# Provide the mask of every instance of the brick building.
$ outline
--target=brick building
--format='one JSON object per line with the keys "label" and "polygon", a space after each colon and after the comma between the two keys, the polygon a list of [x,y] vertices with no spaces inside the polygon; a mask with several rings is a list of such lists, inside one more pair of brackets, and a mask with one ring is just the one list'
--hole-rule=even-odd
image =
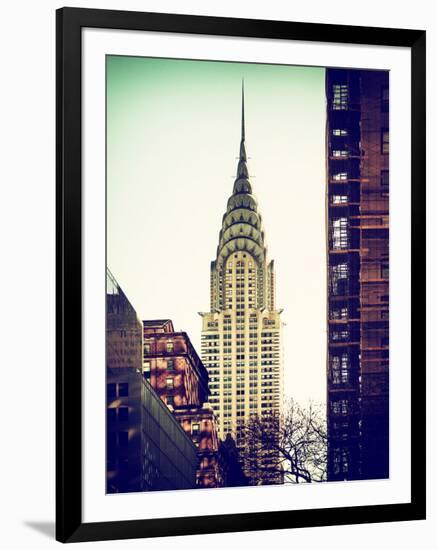
{"label": "brick building", "polygon": [[389,477],[389,100],[389,75],[387,71],[326,69],[327,118],[326,134],[327,164],[328,285],[328,429],[329,439],[328,480],[385,478]]}
{"label": "brick building", "polygon": [[175,332],[172,322],[168,320],[160,320],[156,321],[143,321],[144,333],[144,347],[143,372],[159,396],[165,401],[168,406],[175,408],[186,406],[200,407],[208,398],[209,393],[208,386],[208,375],[187,334],[183,332]]}
{"label": "brick building", "polygon": [[143,324],[144,336],[143,374],[149,381],[156,393],[172,412],[184,431],[191,439],[197,450],[198,462],[196,477],[196,486],[206,488],[228,486],[232,480],[243,486],[245,480],[238,461],[222,444],[218,437],[216,417],[213,410],[207,402],[209,394],[208,383],[208,374],[202,362],[198,356],[187,334],[183,332],[175,332],[171,320],[144,320]]}

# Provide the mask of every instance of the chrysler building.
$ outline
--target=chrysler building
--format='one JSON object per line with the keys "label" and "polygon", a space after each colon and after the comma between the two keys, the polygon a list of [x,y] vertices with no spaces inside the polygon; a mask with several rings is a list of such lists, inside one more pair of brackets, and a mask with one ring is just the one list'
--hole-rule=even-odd
{"label": "chrysler building", "polygon": [[281,349],[281,310],[275,307],[275,277],[273,260],[268,261],[262,220],[249,178],[245,141],[244,87],[242,93],[241,139],[236,179],[223,217],[215,261],[211,261],[210,296],[210,312],[200,313],[203,319],[201,351],[202,360],[209,373],[211,396],[209,401],[218,418],[220,438],[224,439],[228,432],[236,438],[238,447],[243,444],[242,433],[244,424],[250,417],[281,413],[283,394],[283,379]]}

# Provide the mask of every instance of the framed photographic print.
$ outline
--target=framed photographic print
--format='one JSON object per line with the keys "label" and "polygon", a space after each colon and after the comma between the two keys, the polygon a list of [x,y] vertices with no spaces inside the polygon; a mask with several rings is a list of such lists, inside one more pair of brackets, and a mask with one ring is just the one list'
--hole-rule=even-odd
{"label": "framed photographic print", "polygon": [[64,8],[57,11],[57,540],[67,542],[421,519],[425,518],[425,31],[130,12]]}

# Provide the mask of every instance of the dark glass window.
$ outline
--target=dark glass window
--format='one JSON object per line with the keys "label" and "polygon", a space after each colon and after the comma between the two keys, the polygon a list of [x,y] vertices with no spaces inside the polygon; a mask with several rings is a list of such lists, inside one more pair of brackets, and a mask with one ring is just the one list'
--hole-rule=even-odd
{"label": "dark glass window", "polygon": [[107,443],[108,449],[114,449],[116,446],[116,432],[109,432],[107,435]]}
{"label": "dark glass window", "polygon": [[108,384],[107,385],[107,398],[115,398],[116,396],[116,384],[114,383],[110,383]]}
{"label": "dark glass window", "polygon": [[107,421],[110,422],[114,422],[116,419],[116,408],[110,408],[108,409],[107,410]]}
{"label": "dark glass window", "polygon": [[121,421],[127,421],[129,416],[129,411],[128,407],[119,407],[118,412],[118,419]]}
{"label": "dark glass window", "polygon": [[167,360],[167,369],[170,370],[174,370],[174,360]]}
{"label": "dark glass window", "polygon": [[121,397],[127,397],[128,395],[128,383],[119,383],[118,386],[118,396]]}
{"label": "dark glass window", "polygon": [[122,431],[118,433],[119,441],[119,445],[120,447],[124,447],[128,446],[128,442],[129,438],[128,433],[127,431]]}

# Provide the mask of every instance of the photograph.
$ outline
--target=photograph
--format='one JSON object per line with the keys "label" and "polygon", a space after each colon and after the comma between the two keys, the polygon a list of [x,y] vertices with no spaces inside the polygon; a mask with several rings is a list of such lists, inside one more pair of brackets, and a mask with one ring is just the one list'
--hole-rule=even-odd
{"label": "photograph", "polygon": [[[437,308],[426,289],[433,286],[427,268],[437,216],[427,216],[427,207],[437,201],[437,185],[429,185],[427,158],[437,64],[428,61],[437,50],[430,4],[420,0],[408,11],[374,0],[359,9],[323,2],[161,0],[59,3],[26,1],[4,4],[4,49],[3,170],[2,251],[4,283],[4,425],[2,463],[5,512],[0,538],[5,549],[48,550],[60,544],[103,542],[105,550],[165,550],[176,544],[179,550],[221,550],[234,547],[339,550],[347,543],[355,550],[426,549],[437,536],[437,501],[430,493],[433,460],[429,458],[437,417],[429,379],[433,339],[428,329]],[[21,367],[17,356],[25,347],[33,351],[31,368]]]}
{"label": "photograph", "polygon": [[389,137],[390,71],[355,67],[348,68],[105,54],[106,177],[106,274],[106,330],[106,465],[106,494],[239,487],[249,492],[260,486],[390,479],[389,382],[389,302]]}

